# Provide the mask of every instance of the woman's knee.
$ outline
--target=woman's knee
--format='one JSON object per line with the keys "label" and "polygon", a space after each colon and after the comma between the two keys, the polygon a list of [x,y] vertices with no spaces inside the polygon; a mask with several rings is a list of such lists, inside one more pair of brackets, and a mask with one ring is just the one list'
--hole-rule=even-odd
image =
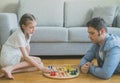
{"label": "woman's knee", "polygon": [[38,62],[41,62],[41,59],[38,57],[33,57],[34,60]]}

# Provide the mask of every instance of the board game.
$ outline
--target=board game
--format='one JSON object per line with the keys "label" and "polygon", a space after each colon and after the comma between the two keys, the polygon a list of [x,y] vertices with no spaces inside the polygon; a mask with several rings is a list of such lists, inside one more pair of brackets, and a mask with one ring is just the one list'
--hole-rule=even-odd
{"label": "board game", "polygon": [[74,64],[66,64],[62,65],[58,65],[60,66],[56,65],[49,66],[47,67],[53,70],[49,73],[43,73],[43,75],[50,78],[61,79],[65,79],[74,78],[80,75],[78,74],[80,73],[79,70],[79,66]]}

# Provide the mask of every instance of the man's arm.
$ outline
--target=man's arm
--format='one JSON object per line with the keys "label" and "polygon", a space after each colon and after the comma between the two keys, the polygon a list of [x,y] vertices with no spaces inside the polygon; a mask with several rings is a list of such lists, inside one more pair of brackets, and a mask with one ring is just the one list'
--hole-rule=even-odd
{"label": "man's arm", "polygon": [[86,74],[87,72],[88,74],[89,68],[92,64],[91,62],[90,62],[88,62],[86,63],[80,67],[81,72]]}
{"label": "man's arm", "polygon": [[90,73],[91,73],[97,77],[105,79],[107,79],[111,77],[115,71],[120,61],[120,48],[119,47],[115,47],[110,50],[108,52],[105,56],[105,60],[103,66],[101,67],[97,67],[93,65],[90,66]]}
{"label": "man's arm", "polygon": [[94,59],[96,54],[95,55],[96,51],[96,45],[93,45],[87,52],[84,56],[80,61],[80,66],[84,65],[85,63],[90,62]]}
{"label": "man's arm", "polygon": [[93,64],[90,62],[94,59],[96,51],[96,45],[93,45],[87,52],[84,56],[80,61],[80,69],[82,73],[88,73],[90,65]]}

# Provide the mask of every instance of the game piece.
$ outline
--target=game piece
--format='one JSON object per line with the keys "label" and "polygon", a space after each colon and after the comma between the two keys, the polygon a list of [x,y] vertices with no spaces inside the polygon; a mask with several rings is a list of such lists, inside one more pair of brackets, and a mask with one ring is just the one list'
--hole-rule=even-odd
{"label": "game piece", "polygon": [[43,75],[50,78],[61,79],[65,79],[74,78],[80,75],[78,74],[80,73],[79,70],[79,66],[78,66],[74,64],[65,64],[63,65],[58,65],[60,66],[56,65],[49,66],[47,67],[53,70],[53,71],[49,73],[43,73]]}

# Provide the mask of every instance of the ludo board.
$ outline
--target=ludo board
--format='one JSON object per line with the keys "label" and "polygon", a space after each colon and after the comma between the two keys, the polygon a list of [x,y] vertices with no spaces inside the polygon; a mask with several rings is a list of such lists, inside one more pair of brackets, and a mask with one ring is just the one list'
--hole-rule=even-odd
{"label": "ludo board", "polygon": [[52,65],[47,67],[53,70],[49,73],[43,73],[43,75],[50,78],[61,79],[75,78],[75,77],[79,76],[80,72],[79,70],[79,66],[74,64],[66,64],[62,65]]}

